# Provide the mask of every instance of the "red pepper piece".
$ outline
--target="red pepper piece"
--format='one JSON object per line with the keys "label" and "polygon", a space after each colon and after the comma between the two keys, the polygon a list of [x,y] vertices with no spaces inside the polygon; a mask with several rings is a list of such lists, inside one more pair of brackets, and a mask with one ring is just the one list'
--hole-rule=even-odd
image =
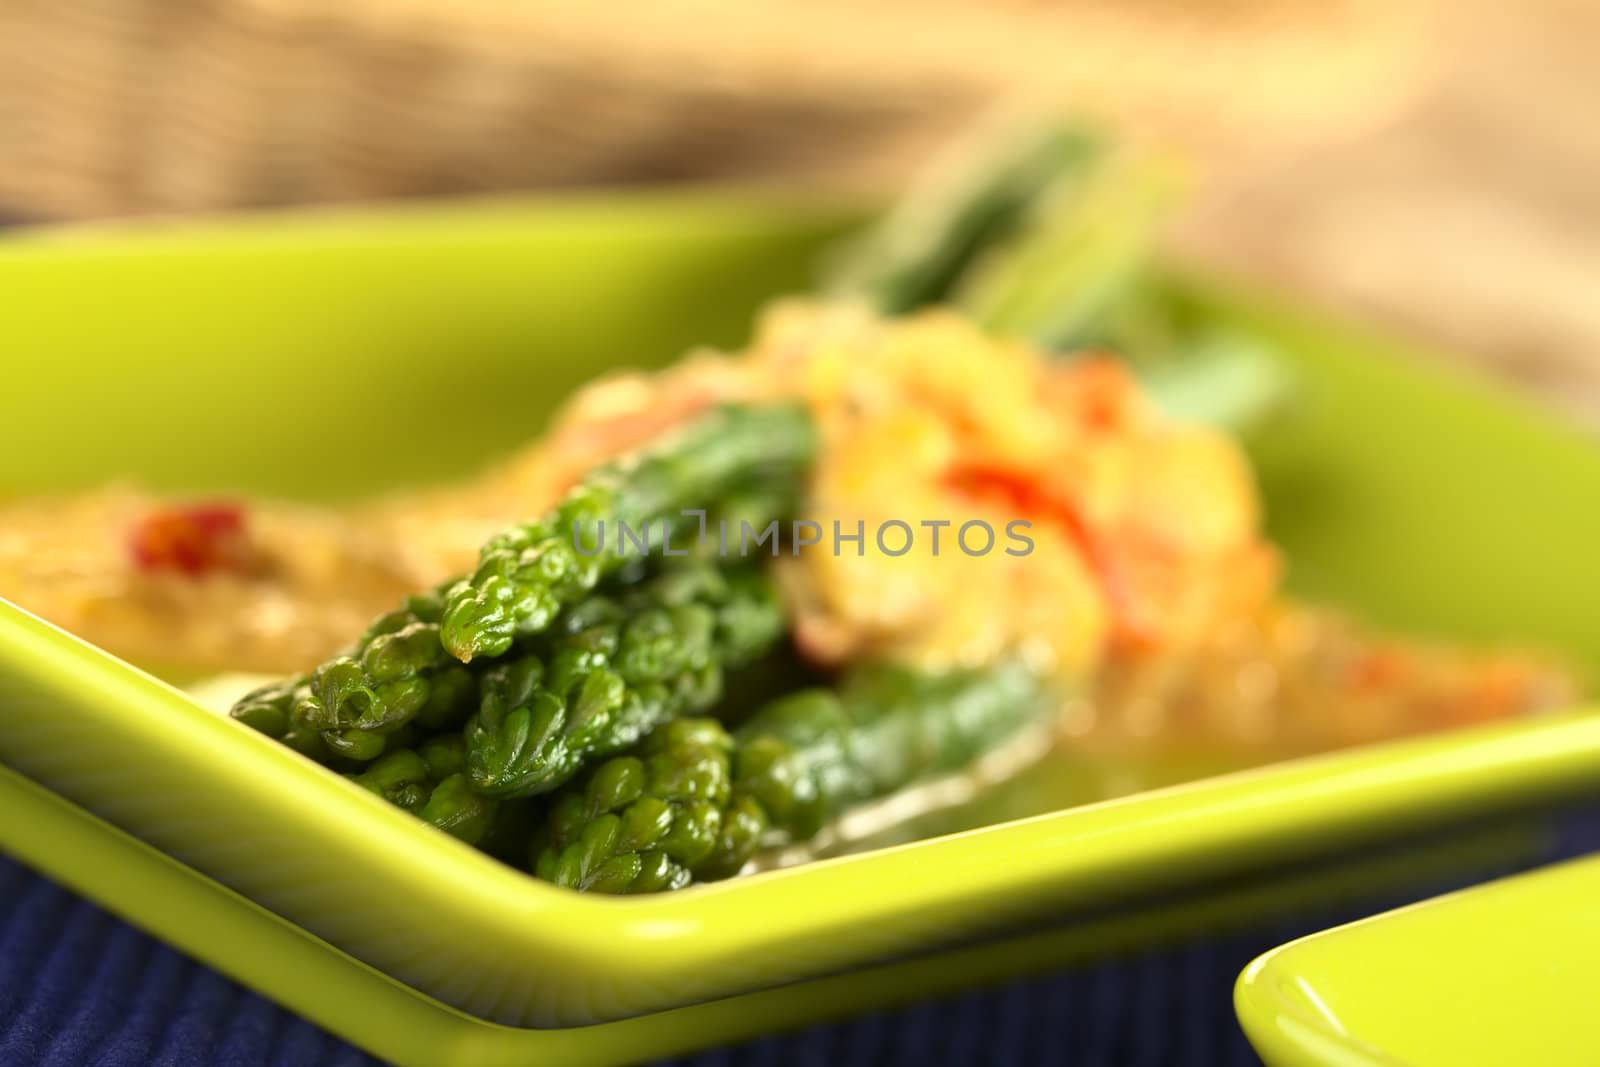
{"label": "red pepper piece", "polygon": [[244,507],[232,503],[214,502],[160,508],[142,517],[129,529],[128,551],[136,567],[143,572],[172,571],[195,577],[217,572],[248,573],[258,569],[259,557],[250,540]]}

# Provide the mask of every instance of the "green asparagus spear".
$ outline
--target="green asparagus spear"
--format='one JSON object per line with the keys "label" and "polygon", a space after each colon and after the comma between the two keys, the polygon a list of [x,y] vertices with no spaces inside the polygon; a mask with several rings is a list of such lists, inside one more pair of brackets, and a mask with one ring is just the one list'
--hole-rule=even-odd
{"label": "green asparagus spear", "polygon": [[491,832],[498,810],[498,801],[482,796],[470,788],[465,775],[457,773],[446,777],[433,787],[424,803],[416,813],[422,819],[469,844],[479,844]]}
{"label": "green asparagus spear", "polygon": [[[487,545],[473,576],[409,599],[402,608],[377,620],[352,650],[325,663],[309,675],[255,691],[234,707],[235,718],[308,752],[370,762],[394,747],[389,736],[414,720],[431,729],[461,719],[470,708],[475,686],[453,660],[504,654],[514,638],[546,629],[560,609],[583,598],[604,575],[616,573],[636,561],[619,543],[622,523],[635,535],[647,536],[645,526],[677,522],[684,535],[677,552],[699,539],[682,510],[719,507],[723,494],[744,487],[746,504],[796,499],[816,441],[809,417],[798,405],[751,408],[728,406],[712,410],[638,457],[594,471],[547,519],[512,529]],[[597,550],[602,521],[612,526],[611,550]],[[750,485],[768,486],[752,495]]]}
{"label": "green asparagus spear", "polygon": [[306,683],[304,678],[292,677],[257,688],[238,700],[230,711],[230,716],[259,732],[278,740],[283,740],[291,726],[291,713]]}
{"label": "green asparagus spear", "polygon": [[419,811],[428,799],[432,786],[426,761],[413,749],[401,749],[385,755],[374,761],[362,772],[349,776],[353,781],[397,806],[413,812]]}
{"label": "green asparagus spear", "polygon": [[[469,689],[458,675],[445,671],[453,662],[439,642],[439,623],[443,610],[442,590],[431,593],[410,597],[402,608],[378,619],[364,634],[353,651],[319,666],[309,678],[310,694],[295,703],[294,718],[321,731],[324,743],[335,753],[354,760],[372,760],[385,751],[386,736],[426,712],[430,721],[446,720],[460,709]],[[437,673],[441,683],[436,692],[433,680]]]}
{"label": "green asparagus spear", "polygon": [[1167,215],[1173,181],[1163,167],[1125,153],[1107,153],[1078,181],[1046,190],[1031,205],[1026,222],[1013,237],[991,249],[961,277],[951,301],[984,329],[1000,334],[1024,337],[1043,348],[1055,351],[1075,351],[1108,320],[1112,320],[1148,270],[1159,222]]}
{"label": "green asparagus spear", "polygon": [[352,652],[334,658],[306,676],[275,683],[250,693],[232,708],[233,717],[326,763],[333,756],[359,762],[372,761],[393,747],[393,734],[414,720],[432,730],[463,720],[476,689],[469,674],[444,652],[438,640],[438,621],[443,609],[442,594],[437,592],[410,597],[402,608],[383,616],[368,629]]}
{"label": "green asparagus spear", "polygon": [[546,630],[562,607],[580,600],[605,575],[623,566],[628,556],[614,540],[612,552],[599,549],[606,521],[620,537],[623,527],[636,533],[654,524],[681,520],[682,511],[713,506],[725,492],[759,475],[800,480],[815,451],[815,433],[808,414],[799,406],[747,407],[728,405],[711,410],[629,461],[600,468],[583,481],[551,515],[501,534],[486,546],[475,574],[450,590],[440,633],[444,646],[464,663],[478,656],[503,656],[515,638]]}
{"label": "green asparagus spear", "polygon": [[668,719],[707,708],[720,694],[724,669],[741,667],[767,651],[782,633],[783,619],[774,589],[758,569],[749,566],[726,574],[708,562],[675,565],[619,599],[594,597],[568,612],[557,626],[563,631],[528,654],[496,666],[482,678],[480,711],[466,724],[466,769],[473,787],[488,796],[517,797],[546,792],[566,783],[588,760],[622,750]]}
{"label": "green asparagus spear", "polygon": [[930,171],[865,238],[851,246],[825,281],[825,293],[865,300],[885,314],[899,314],[933,303],[949,304],[991,332],[1025,338],[1043,348],[1065,354],[1099,347],[1126,360],[1157,404],[1172,417],[1216,425],[1233,432],[1251,431],[1281,409],[1294,390],[1289,370],[1264,341],[1231,328],[1226,334],[1184,315],[1153,275],[1152,254],[1174,183],[1161,161],[1113,146],[1106,138],[1072,125],[1047,125],[1016,137],[989,154],[971,154]]}
{"label": "green asparagus spear", "polygon": [[477,844],[489,833],[497,813],[497,802],[476,793],[469,788],[464,775],[448,768],[461,765],[461,750],[459,734],[451,738],[438,738],[416,749],[401,749],[382,756],[361,773],[350,776],[352,780],[394,804],[470,844]]}
{"label": "green asparagus spear", "polygon": [[653,732],[634,753],[604,762],[581,787],[560,793],[547,815],[546,846],[537,857],[536,872],[543,878],[571,888],[610,893],[647,892],[681,887],[691,880],[691,870],[719,848],[723,822],[731,801],[731,738],[715,719],[678,719]]}
{"label": "green asparagus spear", "polygon": [[582,781],[556,794],[536,844],[535,870],[539,877],[570,888],[610,893],[654,891],[737,874],[758,848],[804,842],[854,805],[886,796],[924,778],[960,769],[1054,711],[1050,690],[1037,676],[1018,664],[929,675],[883,664],[859,668],[837,691],[814,689],[779,699],[731,734],[714,719],[683,719],[658,730],[633,752],[601,763]]}
{"label": "green asparagus spear", "polygon": [[329,763],[334,756],[322,739],[321,732],[295,717],[294,708],[311,695],[307,678],[291,678],[259,688],[239,700],[231,710],[231,716],[246,725],[321,763]]}
{"label": "green asparagus spear", "polygon": [[884,315],[897,315],[928,304],[944,302],[974,261],[1025,223],[1034,204],[1045,191],[1076,181],[1105,151],[1104,139],[1084,126],[1047,126],[1012,134],[1002,151],[975,152],[965,145],[961,155],[931,170],[872,231],[847,250],[825,282],[826,294],[866,299]]}

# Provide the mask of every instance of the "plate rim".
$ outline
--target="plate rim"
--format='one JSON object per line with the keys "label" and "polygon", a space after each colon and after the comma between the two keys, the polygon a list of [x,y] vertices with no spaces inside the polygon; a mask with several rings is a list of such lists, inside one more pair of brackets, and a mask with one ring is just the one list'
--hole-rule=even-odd
{"label": "plate rim", "polygon": [[[244,726],[197,704],[180,691],[7,602],[0,600],[0,684],[20,671],[73,706],[79,728],[108,731],[123,745],[215,782],[229,782],[237,802],[260,805],[255,814],[288,823],[308,845],[330,850],[405,897],[393,914],[450,916],[466,936],[485,937],[597,989],[623,980],[636,992],[631,1000],[575,1017],[565,1010],[541,1021],[569,1025],[631,1016],[797,980],[976,935],[1028,916],[1047,898],[1052,909],[1083,907],[1170,887],[1174,868],[1188,880],[1249,868],[1267,850],[1276,858],[1317,854],[1344,843],[1566,791],[1600,768],[1600,716],[1581,710],[1292,760],[978,829],[654,896],[603,898],[564,891],[493,860]],[[92,796],[28,758],[14,718],[0,732],[0,757],[20,772],[160,848],[162,843],[100,809]],[[256,900],[251,888],[179,856],[200,872]],[[301,915],[268,908],[326,938]],[[329,804],[340,818],[319,818]]]}

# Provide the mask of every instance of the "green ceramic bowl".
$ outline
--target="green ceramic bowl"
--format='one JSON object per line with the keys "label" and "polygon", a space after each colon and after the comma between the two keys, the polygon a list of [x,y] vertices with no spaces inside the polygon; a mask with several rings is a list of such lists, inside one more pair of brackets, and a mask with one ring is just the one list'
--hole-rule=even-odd
{"label": "green ceramic bowl", "polygon": [[[1260,914],[1261,899],[1235,891],[1207,899],[1204,887],[1412,829],[1583,789],[1600,776],[1600,718],[1571,714],[1287,764],[1086,805],[1083,768],[1063,762],[1006,824],[647,899],[598,899],[564,892],[498,864],[97,650],[0,602],[0,846],[336,1032],[402,1064],[615,1063],[700,1045],[1177,933],[1184,891],[1201,914]],[[615,364],[663,361],[697,341],[736,342],[764,295],[805,286],[811,254],[853,220],[848,210],[749,198],[639,196],[290,216],[31,234],[0,245],[5,418],[0,420],[0,491],[83,486],[116,472],[165,488],[258,490],[320,498],[451,477],[526,439],[572,386]],[[1194,310],[1266,332],[1289,353],[1305,386],[1301,407],[1258,454],[1275,532],[1289,551],[1294,585],[1405,629],[1542,642],[1593,666],[1599,645],[1600,450],[1513,401],[1429,367],[1397,348],[1255,300],[1172,280]],[[351,420],[342,405],[353,395],[382,417]]]}

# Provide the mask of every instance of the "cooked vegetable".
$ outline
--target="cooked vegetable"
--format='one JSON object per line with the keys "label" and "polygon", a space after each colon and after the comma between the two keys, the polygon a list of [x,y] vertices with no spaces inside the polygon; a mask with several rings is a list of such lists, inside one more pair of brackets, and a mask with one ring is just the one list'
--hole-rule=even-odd
{"label": "cooked vegetable", "polygon": [[628,558],[623,551],[582,552],[601,546],[606,522],[619,540],[624,528],[637,533],[682,520],[683,510],[715,507],[726,493],[759,477],[799,480],[813,456],[817,442],[809,414],[799,406],[717,407],[663,438],[656,447],[629,460],[595,470],[549,516],[511,529],[486,545],[476,572],[449,592],[440,634],[445,648],[465,663],[478,656],[503,656],[515,638],[547,629],[559,611],[591,590],[602,576],[621,567]]}
{"label": "cooked vegetable", "polygon": [[446,777],[433,787],[426,801],[416,813],[422,819],[469,844],[478,844],[491,832],[498,810],[498,801],[485,797],[471,789],[464,775],[458,773]]}
{"label": "cooked vegetable", "polygon": [[338,657],[319,667],[309,678],[309,692],[297,699],[292,718],[318,731],[330,750],[349,759],[370,760],[385,751],[385,737],[427,712],[433,721],[446,721],[463,710],[470,697],[470,687],[459,684],[460,676],[446,670],[453,662],[439,643],[440,595],[436,593],[410,598],[406,606],[381,618],[365,633],[354,654]]}
{"label": "cooked vegetable", "polygon": [[200,503],[158,508],[141,517],[128,532],[128,549],[135,566],[143,572],[173,571],[192,577],[221,572],[248,574],[260,571],[264,562],[249,537],[246,511],[242,505],[231,503]]}
{"label": "cooked vegetable", "polygon": [[419,811],[431,793],[431,783],[428,766],[420,754],[411,749],[402,749],[385,755],[375,761],[362,773],[350,776],[351,780],[393,804],[413,812]]}
{"label": "cooked vegetable", "polygon": [[[376,621],[348,653],[240,701],[233,714],[439,828],[559,885],[599,893],[650,892],[719,878],[855,840],[865,825],[987,785],[1049,737],[1146,741],[1170,720],[1181,737],[1203,736],[1212,722],[1277,737],[1310,729],[1267,720],[1335,704],[1339,730],[1360,713],[1385,737],[1413,722],[1447,721],[1464,704],[1490,718],[1544,701],[1543,675],[1448,655],[1424,662],[1360,638],[1340,644],[1318,627],[1309,643],[1280,595],[1277,552],[1262,534],[1251,468],[1235,440],[1200,421],[1239,428],[1279,401],[1282,379],[1257,343],[1198,322],[1148,266],[1166,175],[1080,131],[1055,129],[902,204],[834,280],[835,302],[779,302],[741,354],[704,353],[660,373],[613,377],[572,402],[544,446],[501,476],[501,503],[474,515],[540,514],[488,541],[471,576],[442,584]],[[734,540],[786,518],[810,519],[816,537],[772,537],[772,557],[730,564]],[[464,551],[407,586],[468,565]],[[726,711],[761,706],[743,723]],[[1082,698],[1062,715],[1064,690]],[[842,681],[809,689],[820,673]]]}
{"label": "cooked vegetable", "polygon": [[499,803],[472,791],[461,773],[449,770],[448,751],[455,749],[454,763],[460,764],[459,735],[452,738],[440,738],[417,749],[406,748],[391,752],[376,760],[362,773],[350,776],[356,783],[469,844],[477,844],[487,835],[495,820]]}
{"label": "cooked vegetable", "polygon": [[[808,414],[795,405],[749,407],[723,406],[704,413],[642,455],[596,470],[569,494],[552,516],[510,530],[487,545],[475,575],[416,597],[372,625],[354,649],[323,664],[308,676],[253,692],[234,709],[234,716],[281,740],[293,730],[317,733],[328,750],[349,760],[370,761],[386,751],[385,737],[416,719],[435,727],[463,717],[473,694],[451,655],[463,660],[504,655],[514,639],[547,629],[560,609],[581,600],[604,575],[614,573],[634,558],[622,544],[623,530],[646,540],[674,523],[686,548],[684,509],[717,509],[735,501],[747,519],[762,505],[777,507],[795,499],[816,442]],[[611,547],[601,544],[609,527]]]}
{"label": "cooked vegetable", "polygon": [[851,807],[890,794],[930,776],[959,770],[1032,724],[1043,722],[1057,709],[1050,688],[1018,664],[929,675],[888,664],[858,668],[838,690],[814,689],[784,697],[765,707],[731,734],[713,719],[681,719],[651,734],[635,752],[600,763],[583,781],[554,796],[538,844],[535,869],[538,876],[568,888],[607,893],[651,892],[736,874],[758,850],[809,840]]}
{"label": "cooked vegetable", "polygon": [[1086,334],[1110,320],[1149,266],[1159,221],[1166,214],[1172,182],[1165,170],[1127,152],[1107,153],[1096,160],[1097,165],[1069,183],[1058,183],[1040,192],[1031,205],[1024,225],[965,272],[950,301],[980,325],[1002,335],[1024,337],[1051,351],[1070,352],[1081,348]]}
{"label": "cooked vegetable", "polygon": [[305,678],[290,678],[270,683],[253,690],[235,702],[230,712],[232,717],[257,731],[275,739],[284,740],[291,727],[291,713],[305,686]]}
{"label": "cooked vegetable", "polygon": [[480,711],[466,725],[466,768],[472,787],[489,796],[518,797],[547,792],[567,782],[588,760],[620,751],[666,721],[709,707],[720,696],[724,669],[742,667],[769,649],[784,630],[776,591],[758,570],[743,567],[728,574],[707,563],[672,566],[658,577],[619,597],[593,597],[565,613],[558,625],[562,632],[530,653],[496,666],[483,677]]}
{"label": "cooked vegetable", "polygon": [[879,223],[847,249],[826,279],[826,295],[863,300],[881,314],[900,315],[933,304],[948,305],[996,336],[1019,337],[1068,359],[1094,349],[1112,352],[1132,367],[1159,406],[1174,416],[1237,430],[1250,429],[1284,405],[1292,387],[1285,366],[1256,337],[1189,321],[1154,274],[1153,252],[1176,185],[1167,165],[1079,126],[1046,124],[1023,131],[977,157],[968,150],[912,188]]}
{"label": "cooked vegetable", "polygon": [[1107,151],[1105,139],[1087,127],[1045,126],[1013,137],[1000,149],[977,154],[967,151],[926,175],[868,234],[849,247],[834,268],[824,288],[827,296],[864,299],[883,314],[895,315],[947,300],[971,265],[1027,223],[1042,195],[1082,180]]}
{"label": "cooked vegetable", "polygon": [[464,718],[476,689],[469,676],[440,646],[438,621],[444,604],[438,591],[409,598],[405,606],[380,618],[370,627],[353,652],[332,659],[307,676],[263,687],[243,697],[232,710],[232,716],[260,731],[283,740],[300,739],[294,748],[316,757],[319,747],[348,760],[373,761],[385,752],[392,734],[413,721],[437,729]]}

